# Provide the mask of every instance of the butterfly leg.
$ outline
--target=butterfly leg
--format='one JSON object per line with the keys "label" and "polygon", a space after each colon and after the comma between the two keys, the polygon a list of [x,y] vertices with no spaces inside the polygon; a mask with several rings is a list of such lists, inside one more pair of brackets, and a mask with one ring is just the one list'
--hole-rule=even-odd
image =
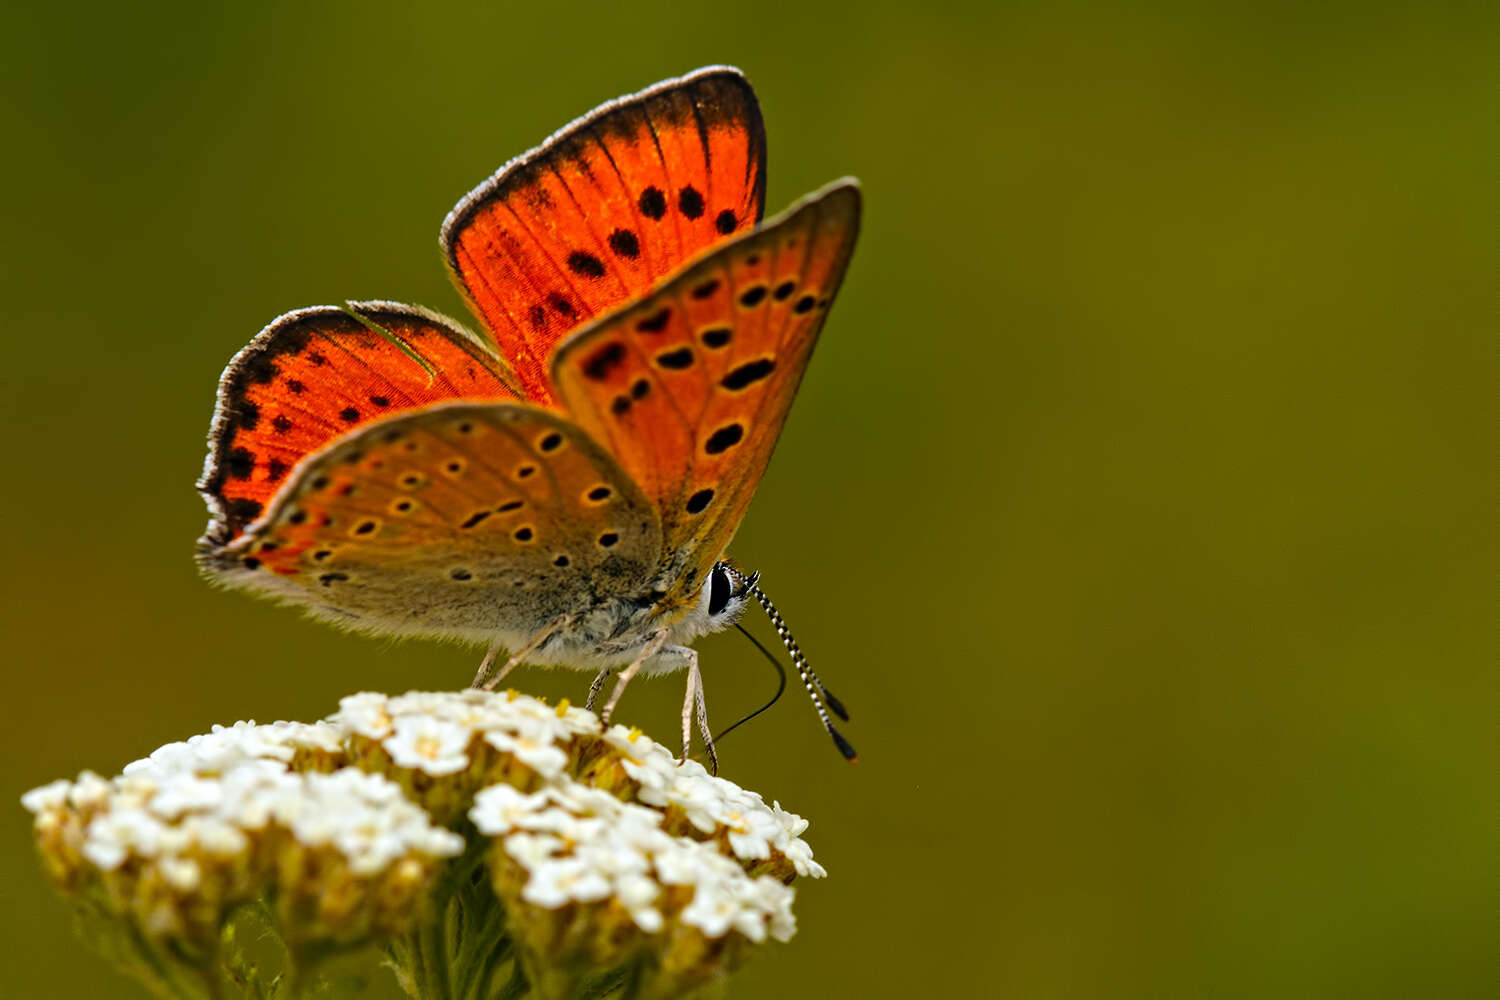
{"label": "butterfly leg", "polygon": [[712,774],[717,774],[718,760],[714,740],[708,724],[705,693],[696,651],[685,647],[685,654],[688,661],[688,676],[682,716],[683,749],[681,762],[685,762],[689,757],[691,738],[691,723],[694,716],[709,759],[709,768]]}
{"label": "butterfly leg", "polygon": [[667,633],[662,631],[653,635],[642,648],[635,658],[621,673],[601,714],[601,721],[607,727],[614,709],[627,685],[647,660],[652,658],[663,646]]}
{"label": "butterfly leg", "polygon": [[471,688],[478,689],[483,687],[493,669],[494,662],[502,646],[502,640],[496,638],[487,651],[470,686]]}
{"label": "butterfly leg", "polygon": [[696,651],[689,649],[687,681],[681,719],[682,739],[682,752],[681,761],[685,761],[689,755],[691,747],[691,729],[693,712],[701,698],[701,678],[698,671]]}
{"label": "butterfly leg", "polygon": [[605,682],[614,669],[607,667],[600,671],[593,681],[590,687],[585,706],[586,710],[592,711],[596,702],[599,693]]}
{"label": "butterfly leg", "polygon": [[488,650],[470,687],[492,690],[528,656],[564,627],[569,621],[569,615],[560,615],[513,653],[499,671],[491,675],[494,663],[502,644],[500,640],[496,640]]}

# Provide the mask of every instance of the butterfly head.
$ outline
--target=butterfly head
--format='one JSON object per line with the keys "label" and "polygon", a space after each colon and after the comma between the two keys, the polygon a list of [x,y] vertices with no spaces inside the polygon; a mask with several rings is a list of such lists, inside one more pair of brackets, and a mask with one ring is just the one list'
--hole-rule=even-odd
{"label": "butterfly head", "polygon": [[721,560],[715,563],[705,578],[696,600],[685,623],[695,635],[721,631],[735,624],[749,604],[758,574],[746,575],[726,561]]}
{"label": "butterfly head", "polygon": [[[715,564],[704,587],[703,606],[712,619],[716,608],[719,616],[710,630],[725,628],[735,622],[751,599],[760,604],[786,648],[821,721],[841,754],[852,763],[858,761],[855,750],[832,723],[830,713],[847,723],[849,716],[843,705],[823,684],[809,664],[777,608],[759,586],[759,573],[744,573],[725,560]],[[740,625],[740,630],[775,664],[775,658]],[[747,721],[757,712],[739,721]]]}

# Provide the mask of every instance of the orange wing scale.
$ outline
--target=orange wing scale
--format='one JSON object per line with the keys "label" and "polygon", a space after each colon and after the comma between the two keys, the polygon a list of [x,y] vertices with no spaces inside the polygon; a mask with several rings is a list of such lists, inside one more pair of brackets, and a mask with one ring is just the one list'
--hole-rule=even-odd
{"label": "orange wing scale", "polygon": [[452,277],[512,363],[529,399],[546,405],[555,401],[547,364],[554,347],[581,324],[638,296],[705,248],[761,220],[765,179],[765,137],[758,106],[747,81],[736,71],[717,68],[701,71],[602,106],[511,163],[460,202],[444,223],[442,241]]}
{"label": "orange wing scale", "polygon": [[[853,182],[837,182],[763,227],[721,246],[638,303],[601,320],[558,348],[552,375],[567,413],[607,449],[660,507],[665,554],[681,559],[676,569],[697,566],[702,573],[724,550],[738,525],[767,464],[852,251],[858,226],[859,193]],[[679,573],[680,581],[702,575]]]}
{"label": "orange wing scale", "polygon": [[353,304],[361,320],[335,307],[319,307],[292,312],[276,320],[233,360],[224,375],[211,438],[210,460],[200,485],[216,514],[206,537],[221,546],[237,536],[260,515],[302,459],[354,428],[392,413],[450,399],[519,400],[509,369],[484,344],[451,321],[419,309],[388,303]]}

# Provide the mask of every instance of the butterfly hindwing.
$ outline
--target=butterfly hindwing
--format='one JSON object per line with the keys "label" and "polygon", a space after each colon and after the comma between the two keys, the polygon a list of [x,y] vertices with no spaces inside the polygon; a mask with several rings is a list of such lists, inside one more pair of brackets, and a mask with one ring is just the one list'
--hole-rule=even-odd
{"label": "butterfly hindwing", "polygon": [[553,376],[561,401],[580,426],[609,450],[660,509],[664,543],[677,571],[696,567],[700,573],[678,575],[696,579],[721,553],[735,531],[764,470],[849,259],[858,228],[860,198],[856,184],[847,181],[828,186],[758,230],[723,244],[642,300],[603,319],[563,343],[554,359]]}
{"label": "butterfly hindwing", "polygon": [[765,136],[759,108],[749,83],[737,70],[713,66],[608,103],[559,131],[541,146],[512,161],[456,205],[443,225],[442,244],[454,280],[512,362],[531,400],[546,403],[553,399],[547,362],[554,346],[582,323],[641,294],[699,252],[728,235],[753,227],[762,217],[765,180]]}
{"label": "butterfly hindwing", "polygon": [[347,435],[304,463],[259,522],[233,544],[204,552],[203,565],[224,582],[278,595],[357,629],[484,640],[500,633],[529,635],[560,613],[587,607],[597,598],[636,593],[655,572],[661,549],[660,525],[648,498],[583,431],[554,413],[526,404],[445,403],[378,421]]}
{"label": "butterfly hindwing", "polygon": [[350,430],[389,414],[449,399],[519,399],[509,367],[478,339],[451,320],[415,307],[391,303],[352,303],[348,310],[330,306],[302,309],[276,319],[231,361],[221,380],[216,413],[210,433],[210,451],[199,486],[214,512],[204,542],[225,545],[259,517],[302,459]]}

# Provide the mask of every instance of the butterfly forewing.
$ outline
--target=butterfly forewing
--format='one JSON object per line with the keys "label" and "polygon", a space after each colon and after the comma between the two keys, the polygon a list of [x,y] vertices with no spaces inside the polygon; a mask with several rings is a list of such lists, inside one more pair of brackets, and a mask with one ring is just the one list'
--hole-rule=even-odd
{"label": "butterfly forewing", "polygon": [[569,421],[530,405],[451,403],[397,416],[354,432],[305,462],[260,523],[232,545],[207,555],[204,563],[225,581],[281,595],[358,629],[476,639],[501,633],[530,635],[560,614],[575,613],[597,599],[638,594],[655,571],[662,546],[658,518],[649,501],[607,454]]}
{"label": "butterfly forewing", "polygon": [[199,486],[214,513],[204,542],[225,545],[259,517],[304,457],[363,424],[404,410],[450,399],[519,399],[509,367],[482,342],[453,321],[418,308],[391,303],[353,303],[348,311],[327,305],[289,313],[275,320],[230,363],[221,380],[218,406],[210,436],[210,453]]}
{"label": "butterfly forewing", "polygon": [[837,182],[758,230],[724,244],[639,302],[578,333],[558,349],[552,374],[564,407],[585,430],[608,449],[659,508],[667,557],[683,587],[701,575],[727,546],[762,475],[851,254],[858,227],[860,193],[852,182]]}
{"label": "butterfly forewing", "polygon": [[453,278],[511,360],[531,400],[553,401],[547,361],[555,345],[584,322],[639,295],[708,246],[760,221],[765,181],[765,134],[751,86],[738,71],[717,67],[699,71],[602,106],[511,163],[460,202],[443,225],[442,242]]}

